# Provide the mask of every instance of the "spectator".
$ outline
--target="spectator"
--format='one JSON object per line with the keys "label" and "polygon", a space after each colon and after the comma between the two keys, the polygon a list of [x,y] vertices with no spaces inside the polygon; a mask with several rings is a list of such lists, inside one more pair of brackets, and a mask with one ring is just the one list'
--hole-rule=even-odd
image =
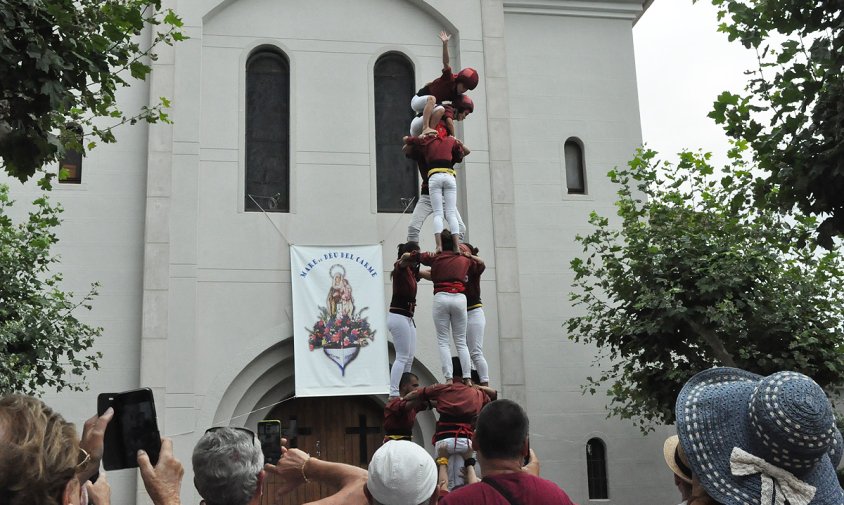
{"label": "spectator", "polygon": [[841,456],[841,435],[836,427],[832,406],[820,386],[807,376],[794,372],[779,372],[765,377],[735,368],[713,368],[697,374],[686,383],[679,394],[675,408],[679,441],[693,475],[691,505],[715,504],[732,505],[746,504],[837,505],[844,503],[844,493],[836,478],[835,467]]}
{"label": "spectator", "polygon": [[664,441],[663,455],[667,465],[672,470],[674,477],[674,483],[681,495],[682,502],[679,505],[687,505],[691,497],[692,491],[692,475],[691,470],[688,465],[688,461],[682,449],[679,445],[679,439],[675,434]]}
{"label": "spectator", "polygon": [[538,474],[538,463],[529,448],[529,422],[526,414],[520,406],[514,402],[502,399],[494,401],[485,406],[478,417],[474,435],[474,446],[484,478],[479,482],[462,487],[453,491],[441,500],[442,505],[507,505],[511,504],[532,505],[573,505],[567,494],[554,483],[540,477],[522,467],[524,458],[531,455],[533,460],[529,464]]}
{"label": "spectator", "polygon": [[105,479],[95,488],[87,481],[97,472],[103,452],[103,437],[106,426],[113,416],[111,408],[101,417],[94,416],[85,422],[81,441],[73,424],[65,421],[63,417],[36,398],[14,394],[0,399],[0,494],[0,502],[4,505],[76,505],[82,503],[83,491],[88,491],[97,505],[106,505],[109,493]]}
{"label": "spectator", "polygon": [[194,474],[194,485],[207,505],[257,505],[260,501],[262,493],[262,485],[265,474],[263,467],[264,459],[260,443],[254,433],[244,428],[219,427],[209,429],[199,440],[194,449],[192,459]]}
{"label": "spectator", "polygon": [[[99,470],[103,452],[103,439],[106,426],[115,414],[110,407],[102,416],[93,416],[84,423],[81,441],[77,436],[74,425],[65,421],[62,416],[36,398],[14,394],[0,399],[0,505],[88,505],[109,505],[110,489],[104,471],[99,474],[96,484],[89,481]],[[158,464],[153,468],[143,450],[137,459],[145,485],[155,505],[180,505],[179,490],[183,471],[180,463],[172,455],[172,442],[163,438]]]}
{"label": "spectator", "polygon": [[410,441],[396,440],[383,445],[373,455],[368,471],[345,464],[322,461],[297,449],[283,449],[284,454],[277,466],[266,465],[266,469],[279,475],[287,485],[277,491],[276,501],[305,482],[317,482],[339,488],[338,493],[306,505],[435,505],[439,495],[437,487],[437,470],[432,457],[422,448]]}

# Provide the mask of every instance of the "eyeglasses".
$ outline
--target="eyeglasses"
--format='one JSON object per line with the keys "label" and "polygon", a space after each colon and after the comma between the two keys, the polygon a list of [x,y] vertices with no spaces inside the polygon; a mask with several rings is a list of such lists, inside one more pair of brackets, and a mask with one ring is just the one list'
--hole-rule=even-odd
{"label": "eyeglasses", "polygon": [[79,462],[75,468],[77,471],[83,468],[88,464],[91,459],[91,455],[87,451],[80,447],[79,450],[80,451],[79,458]]}

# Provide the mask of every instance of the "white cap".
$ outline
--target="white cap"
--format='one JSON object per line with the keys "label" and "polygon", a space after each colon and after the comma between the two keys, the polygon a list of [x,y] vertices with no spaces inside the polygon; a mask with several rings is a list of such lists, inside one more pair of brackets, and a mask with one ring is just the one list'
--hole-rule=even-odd
{"label": "white cap", "polygon": [[430,499],[434,492],[437,482],[437,470],[433,458],[420,446],[410,441],[397,440],[387,442],[375,452],[369,465],[367,487],[373,498],[385,505],[417,505]]}

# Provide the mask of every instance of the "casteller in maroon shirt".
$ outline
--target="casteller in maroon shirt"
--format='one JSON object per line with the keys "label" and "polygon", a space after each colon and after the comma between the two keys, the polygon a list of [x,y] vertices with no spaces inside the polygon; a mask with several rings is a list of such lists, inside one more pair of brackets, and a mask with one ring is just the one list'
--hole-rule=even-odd
{"label": "casteller in maroon shirt", "polygon": [[428,83],[417,92],[417,96],[433,95],[438,103],[445,101],[454,101],[459,95],[456,88],[457,81],[456,80],[457,76],[453,74],[450,66],[445,66],[442,71],[442,75],[434,80]]}
{"label": "casteller in maroon shirt", "polygon": [[417,413],[428,408],[428,402],[410,401],[397,397],[389,401],[384,408],[384,417],[383,426],[386,436],[400,436],[407,437],[408,441],[412,436],[412,430]]}
{"label": "casteller in maroon shirt", "polygon": [[[515,472],[498,474],[490,477],[485,477],[482,481],[454,490],[439,500],[439,505],[509,505],[513,503],[524,505],[575,505],[564,491],[553,482],[533,475],[526,472]],[[513,502],[508,501],[502,494],[491,485],[485,482],[490,479],[512,497]]]}
{"label": "casteller in maroon shirt", "polygon": [[456,138],[449,136],[441,137],[437,135],[424,135],[426,136],[414,137],[410,136],[405,138],[405,143],[410,146],[409,156],[415,156],[424,160],[429,169],[438,168],[451,168],[456,164],[461,162],[466,154],[461,144]]}
{"label": "casteller in maroon shirt", "polygon": [[444,251],[438,254],[424,253],[419,254],[419,262],[427,266],[431,266],[431,279],[434,284],[434,293],[445,292],[457,293],[465,291],[466,284],[469,280],[470,274],[474,275],[480,267],[478,263],[462,254],[449,251]]}

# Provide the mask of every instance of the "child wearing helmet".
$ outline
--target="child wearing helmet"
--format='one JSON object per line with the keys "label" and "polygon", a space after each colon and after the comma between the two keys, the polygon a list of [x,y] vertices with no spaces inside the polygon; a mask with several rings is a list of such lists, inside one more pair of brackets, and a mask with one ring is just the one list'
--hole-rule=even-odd
{"label": "child wearing helmet", "polygon": [[411,101],[411,106],[414,111],[422,114],[422,134],[430,134],[435,133],[435,126],[440,120],[444,111],[440,104],[445,101],[453,101],[467,90],[475,89],[478,83],[479,77],[477,71],[471,68],[464,68],[457,75],[453,74],[449,64],[448,41],[451,36],[442,30],[439,36],[443,44],[443,66],[442,75],[436,79],[428,83],[418,91]]}

